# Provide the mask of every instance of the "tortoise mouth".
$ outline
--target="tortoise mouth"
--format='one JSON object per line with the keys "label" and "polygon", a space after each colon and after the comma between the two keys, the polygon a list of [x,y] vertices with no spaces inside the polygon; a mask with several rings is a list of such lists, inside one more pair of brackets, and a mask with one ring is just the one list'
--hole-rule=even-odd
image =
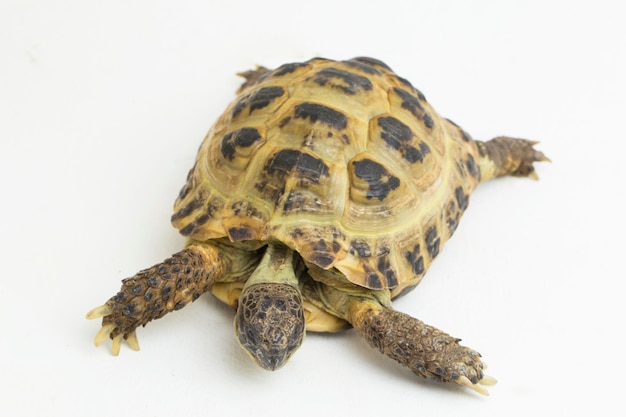
{"label": "tortoise mouth", "polygon": [[289,352],[279,350],[275,348],[268,351],[262,348],[258,348],[255,352],[248,351],[254,359],[257,364],[264,369],[270,371],[274,371],[279,369],[283,367],[287,362],[291,355],[295,349]]}

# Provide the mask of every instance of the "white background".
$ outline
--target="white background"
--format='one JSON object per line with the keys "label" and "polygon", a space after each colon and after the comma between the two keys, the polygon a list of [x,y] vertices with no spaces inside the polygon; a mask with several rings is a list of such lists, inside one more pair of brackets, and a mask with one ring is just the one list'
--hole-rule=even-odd
{"label": "white background", "polygon": [[[0,310],[0,414],[8,416],[159,416],[372,415],[566,415],[573,412],[623,414],[624,332],[624,180],[626,93],[626,34],[620,2],[592,1],[269,1],[54,1],[0,0],[0,237],[1,247]],[[439,113],[454,120],[478,139],[504,134],[535,139],[554,163],[537,166],[540,180],[504,179],[485,184],[476,191],[458,230],[416,291],[394,303],[396,307],[459,337],[483,354],[498,382],[487,399],[470,391],[424,381],[370,349],[351,331],[335,335],[311,334],[286,368],[272,374],[256,367],[238,346],[232,334],[232,312],[209,296],[137,332],[143,350],[134,353],[125,346],[117,359],[91,343],[100,323],[85,321],[85,313],[117,292],[119,281],[181,249],[184,240],[169,224],[171,208],[205,132],[233,97],[240,80],[233,74],[260,64],[270,67],[319,55],[340,60],[366,54],[381,59],[423,91]]]}

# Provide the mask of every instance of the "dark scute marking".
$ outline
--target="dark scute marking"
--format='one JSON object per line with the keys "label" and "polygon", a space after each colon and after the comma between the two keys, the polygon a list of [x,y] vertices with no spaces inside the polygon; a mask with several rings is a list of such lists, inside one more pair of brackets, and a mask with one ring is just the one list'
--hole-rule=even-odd
{"label": "dark scute marking", "polygon": [[419,99],[409,92],[400,88],[394,87],[394,91],[399,95],[402,100],[402,108],[403,108],[411,112],[417,119],[422,121],[427,128],[432,129],[434,126],[434,122],[431,116],[426,112],[421,103]]}
{"label": "dark scute marking", "polygon": [[284,118],[279,122],[279,128],[282,128],[286,125],[291,121],[291,116],[288,116]]}
{"label": "dark scute marking", "polygon": [[394,117],[382,117],[377,120],[379,125],[383,130],[382,137],[387,143],[395,149],[399,149],[403,144],[403,143],[410,142],[414,135],[410,128]]}
{"label": "dark scute marking", "polygon": [[319,240],[313,247],[313,252],[310,257],[309,261],[323,268],[330,266],[335,259],[335,256],[333,252],[323,240]]}
{"label": "dark scute marking", "polygon": [[363,62],[361,62],[353,59],[351,60],[343,61],[343,63],[350,67],[355,68],[359,70],[368,74],[375,75],[380,75],[382,74],[379,70],[372,66]]}
{"label": "dark scute marking", "polygon": [[194,221],[195,225],[200,226],[204,224],[209,221],[212,217],[212,215],[206,213],[200,216]]}
{"label": "dark scute marking", "polygon": [[435,227],[431,227],[426,234],[426,243],[428,252],[431,259],[434,259],[438,255],[440,247],[440,239],[438,236],[437,231]]}
{"label": "dark scute marking", "polygon": [[306,198],[300,193],[290,191],[285,202],[283,206],[283,212],[288,213],[296,209],[301,209],[306,202]]}
{"label": "dark scute marking", "polygon": [[281,76],[289,74],[295,72],[298,68],[305,67],[308,65],[304,63],[289,63],[279,66],[272,74],[272,76]]}
{"label": "dark scute marking", "polygon": [[403,101],[402,107],[408,110],[417,117],[419,117],[424,113],[424,109],[418,98],[409,92],[403,89],[394,86],[395,93],[398,94]]}
{"label": "dark scute marking", "polygon": [[249,100],[249,95],[245,95],[235,104],[231,112],[232,117],[236,117],[248,104]]}
{"label": "dark scute marking", "polygon": [[420,100],[426,102],[426,98],[422,92],[414,87],[408,80],[404,78],[397,75],[396,74],[396,79],[401,83],[415,92]]}
{"label": "dark scute marking", "polygon": [[[363,90],[368,91],[372,90],[373,86],[371,81],[366,77],[347,71],[341,70],[334,68],[325,68],[318,72],[315,77],[314,81],[321,86],[329,85],[342,91],[347,94],[353,95],[358,93]],[[333,83],[333,79],[338,79],[343,82],[340,84]]]}
{"label": "dark scute marking", "polygon": [[289,174],[295,169],[297,175],[301,178],[307,179],[314,183],[319,183],[321,176],[329,176],[329,168],[323,161],[308,154],[294,149],[283,149],[273,155],[267,163],[265,169],[271,175],[285,176]]}
{"label": "dark scute marking", "polygon": [[222,140],[221,150],[223,157],[229,160],[233,160],[236,152],[236,147],[250,147],[256,142],[261,140],[262,138],[257,129],[253,128],[243,128],[229,133],[227,133]]}
{"label": "dark scute marking", "polygon": [[271,86],[262,88],[250,94],[243,96],[234,106],[231,113],[234,118],[249,105],[251,114],[255,110],[265,107],[271,103],[275,99],[283,95],[284,93],[284,88],[277,86]]}
{"label": "dark scute marking", "polygon": [[188,236],[192,234],[196,227],[194,223],[191,223],[179,230],[179,234],[180,233],[184,236]]}
{"label": "dark scute marking", "polygon": [[368,243],[364,241],[360,240],[355,240],[351,242],[350,249],[350,253],[355,254],[362,258],[366,258],[371,257],[372,254],[371,249]]}
{"label": "dark scute marking", "polygon": [[366,194],[366,199],[376,198],[381,201],[385,199],[389,193],[400,185],[400,180],[394,176],[382,165],[369,159],[365,159],[353,162],[355,175],[368,183],[368,190]]}
{"label": "dark scute marking", "polygon": [[192,188],[189,183],[186,183],[181,189],[179,192],[178,196],[178,200],[183,200],[187,196],[189,192]]}
{"label": "dark scute marking", "polygon": [[198,199],[194,199],[184,207],[182,208],[171,216],[171,221],[175,221],[181,218],[183,218],[188,216],[194,211],[198,208],[202,206],[203,202],[202,200]]}
{"label": "dark scute marking", "polygon": [[405,159],[411,163],[422,162],[426,153],[430,152],[430,148],[424,143],[424,147],[420,146],[419,150],[410,144],[415,136],[409,127],[394,117],[382,117],[378,119],[378,124],[382,129],[381,136],[389,146],[399,151]]}
{"label": "dark scute marking", "polygon": [[410,285],[406,287],[399,293],[394,297],[397,298],[403,296],[407,294],[416,288],[417,284],[413,284],[415,285]]}
{"label": "dark scute marking", "polygon": [[453,121],[450,119],[446,118],[445,120],[452,124],[454,126],[458,128],[460,128],[458,124],[457,124]]}
{"label": "dark scute marking", "polygon": [[309,119],[313,122],[319,121],[329,126],[340,130],[346,128],[347,124],[347,119],[345,115],[337,111],[325,106],[313,103],[307,103],[309,102],[297,105],[295,111],[295,117],[298,118]]}
{"label": "dark scute marking", "polygon": [[187,175],[185,184],[180,191],[178,197],[179,200],[183,200],[188,194],[189,192],[193,187],[192,181],[194,170],[195,172],[196,164],[194,164],[194,165],[190,170]]}
{"label": "dark scute marking", "polygon": [[419,244],[414,247],[412,251],[407,252],[405,256],[407,260],[411,265],[413,271],[416,275],[420,275],[424,273],[425,269],[424,268],[424,260],[420,253],[420,246]]}
{"label": "dark scute marking", "polygon": [[469,201],[469,196],[465,194],[463,188],[459,186],[455,190],[455,196],[460,210],[463,211],[468,207]]}
{"label": "dark scute marking", "polygon": [[434,126],[434,121],[431,116],[427,113],[425,113],[423,119],[424,124],[427,128],[432,129]]}
{"label": "dark scute marking", "polygon": [[282,96],[284,93],[284,89],[279,86],[271,86],[262,88],[255,92],[250,99],[250,114],[255,110],[260,109],[267,106],[275,99]]}
{"label": "dark scute marking", "polygon": [[232,241],[239,241],[248,240],[252,239],[254,235],[252,231],[249,227],[245,226],[239,226],[235,227],[228,228],[228,235]]}
{"label": "dark scute marking", "polygon": [[469,173],[474,177],[478,179],[480,179],[480,172],[475,160],[472,155],[468,155],[468,158],[466,162],[466,166]]}
{"label": "dark scute marking", "polygon": [[376,272],[367,269],[370,269],[365,267],[367,276],[366,280],[367,286],[367,287],[376,289],[380,289],[383,288],[383,285],[380,279],[380,278]]}
{"label": "dark scute marking", "polygon": [[454,126],[459,129],[459,131],[461,134],[462,140],[469,142],[472,140],[471,136],[465,131],[457,124],[453,121],[449,119],[444,119]]}
{"label": "dark scute marking", "polygon": [[356,57],[351,59],[351,61],[355,61],[363,63],[372,66],[377,66],[385,69],[389,71],[393,70],[387,65],[383,62],[377,59],[369,57]]}
{"label": "dark scute marking", "polygon": [[449,236],[452,236],[456,229],[457,229],[460,217],[460,212],[458,212],[456,208],[456,203],[453,201],[449,201],[446,212],[446,222],[449,232]]}
{"label": "dark scute marking", "polygon": [[397,286],[398,282],[395,273],[391,267],[389,259],[387,256],[382,256],[378,258],[377,267],[378,271],[385,276],[388,288],[393,288]]}
{"label": "dark scute marking", "polygon": [[283,206],[283,212],[288,213],[294,211],[303,211],[307,209],[311,210],[311,206],[313,203],[313,207],[321,205],[320,199],[316,197],[316,198],[312,200],[303,194],[299,192],[290,191],[285,202]]}

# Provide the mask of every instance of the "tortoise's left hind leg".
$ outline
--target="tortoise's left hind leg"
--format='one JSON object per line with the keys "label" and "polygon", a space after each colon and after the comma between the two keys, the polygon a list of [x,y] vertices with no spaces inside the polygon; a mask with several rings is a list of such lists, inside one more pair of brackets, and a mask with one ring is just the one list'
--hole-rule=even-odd
{"label": "tortoise's left hind leg", "polygon": [[190,302],[194,301],[224,275],[225,268],[223,252],[218,246],[204,244],[192,245],[150,268],[141,271],[134,276],[123,280],[121,290],[103,305],[92,310],[87,315],[88,319],[103,318],[101,328],[94,340],[97,347],[109,337],[113,340],[111,350],[114,355],[119,354],[122,338],[126,339],[133,350],[139,350],[135,329],[163,316],[168,313],[180,309]]}

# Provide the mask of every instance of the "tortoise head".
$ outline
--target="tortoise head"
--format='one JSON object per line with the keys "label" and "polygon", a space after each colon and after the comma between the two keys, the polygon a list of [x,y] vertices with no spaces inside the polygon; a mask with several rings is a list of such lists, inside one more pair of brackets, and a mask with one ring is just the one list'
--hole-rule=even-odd
{"label": "tortoise head", "polygon": [[235,322],[235,331],[240,344],[260,366],[267,370],[276,370],[283,366],[291,356],[300,346],[304,338],[305,330],[305,321],[301,295],[297,289],[287,284],[273,283],[261,283],[245,288],[240,297]]}

